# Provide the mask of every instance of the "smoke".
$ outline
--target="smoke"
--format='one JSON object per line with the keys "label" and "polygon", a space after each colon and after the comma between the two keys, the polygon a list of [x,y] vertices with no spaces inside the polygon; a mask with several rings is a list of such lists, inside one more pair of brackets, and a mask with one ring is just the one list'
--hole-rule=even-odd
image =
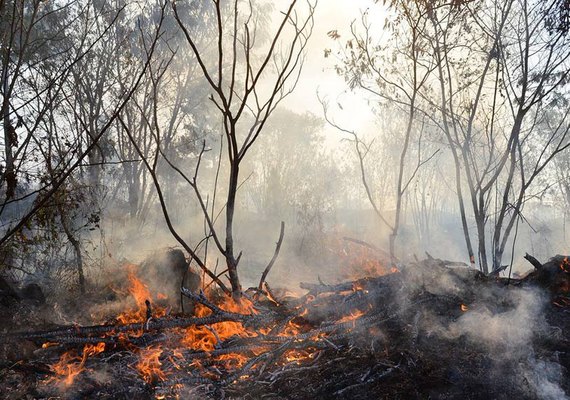
{"label": "smoke", "polygon": [[531,397],[548,400],[553,399],[569,399],[561,386],[563,377],[562,368],[555,359],[542,359],[535,348],[534,342],[545,338],[552,334],[544,314],[549,299],[541,290],[528,288],[522,289],[501,289],[502,297],[498,296],[499,291],[493,290],[483,291],[480,302],[469,306],[469,310],[446,327],[440,327],[439,334],[447,339],[459,342],[461,338],[466,338],[469,343],[486,351],[492,362],[492,375],[499,381],[505,381],[522,388],[526,387]]}
{"label": "smoke", "polygon": [[475,306],[448,327],[450,337],[455,338],[466,336],[469,340],[486,347],[490,353],[511,359],[517,358],[528,353],[528,349],[532,347],[532,339],[545,333],[547,325],[542,312],[545,305],[545,298],[539,291],[528,289],[519,290],[505,290],[507,298],[495,300],[503,304],[490,306],[485,304]]}
{"label": "smoke", "polygon": [[526,362],[522,364],[519,371],[526,382],[533,391],[537,398],[545,400],[566,400],[570,398],[560,386],[561,381],[564,379],[561,366],[556,362],[538,360],[531,356]]}

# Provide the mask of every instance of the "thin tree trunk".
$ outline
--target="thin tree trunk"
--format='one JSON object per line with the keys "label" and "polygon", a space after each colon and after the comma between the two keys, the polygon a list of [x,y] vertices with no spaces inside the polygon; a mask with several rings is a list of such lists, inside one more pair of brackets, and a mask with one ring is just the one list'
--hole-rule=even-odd
{"label": "thin tree trunk", "polygon": [[237,157],[234,157],[231,161],[231,165],[228,195],[226,210],[226,241],[225,256],[232,289],[232,295],[236,300],[240,298],[242,290],[237,270],[239,259],[236,259],[234,253],[233,224],[235,208],[235,204],[239,175],[239,161]]}
{"label": "thin tree trunk", "polygon": [[[397,189],[396,209],[393,228],[389,240],[389,248],[392,266],[394,266],[396,258],[395,253],[395,243],[398,235],[400,223],[401,215],[403,192],[403,179],[405,164],[405,160],[409,146],[410,139],[415,113],[415,108],[416,88],[413,93],[410,105],[410,114],[409,114],[405,137],[399,162],[399,167]],[[415,76],[416,72],[414,70],[414,86],[416,82]]]}
{"label": "thin tree trunk", "polygon": [[61,222],[65,233],[74,250],[77,269],[78,275],[78,281],[80,289],[81,294],[85,294],[86,290],[85,280],[84,275],[84,268],[81,247],[80,241],[73,234],[71,226],[71,222],[67,213],[61,203],[62,202],[58,202],[58,209],[60,216]]}
{"label": "thin tree trunk", "polygon": [[5,162],[4,179],[6,183],[6,200],[10,199],[14,197],[16,187],[17,183],[14,165],[13,149],[13,145],[16,139],[16,132],[10,120],[9,103],[9,93],[8,95],[9,88],[7,72],[7,66],[6,64],[3,78],[3,93],[4,95],[2,103],[3,131],[4,136]]}
{"label": "thin tree trunk", "polygon": [[480,214],[476,216],[476,222],[478,238],[478,248],[480,268],[483,273],[488,274],[489,272],[487,256],[486,244],[485,227],[484,215]]}
{"label": "thin tree trunk", "polygon": [[[451,135],[449,124],[447,117],[447,101],[444,82],[445,82],[442,64],[443,62],[441,55],[441,51],[439,43],[439,39],[436,35],[435,45],[435,49],[440,86],[441,96],[441,112],[444,128],[444,132],[451,150],[454,162],[455,170],[455,175],[456,189],[460,213],[461,223],[465,241],[470,263],[473,268],[475,261],[474,252],[468,227],[464,201],[462,191],[462,187],[460,161],[455,144]],[[438,32],[436,22],[432,16],[431,20],[435,30]]]}

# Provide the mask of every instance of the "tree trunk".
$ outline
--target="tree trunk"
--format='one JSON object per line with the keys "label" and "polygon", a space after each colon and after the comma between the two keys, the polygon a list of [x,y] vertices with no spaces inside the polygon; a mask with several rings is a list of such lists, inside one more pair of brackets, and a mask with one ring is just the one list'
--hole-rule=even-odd
{"label": "tree trunk", "polygon": [[476,217],[476,221],[478,237],[478,243],[479,261],[481,270],[484,274],[488,274],[489,272],[487,256],[486,244],[485,229],[485,223],[483,214]]}
{"label": "tree trunk", "polygon": [[235,207],[235,203],[238,184],[239,172],[238,159],[236,155],[232,161],[231,159],[231,168],[230,172],[228,196],[226,211],[226,243],[225,256],[232,289],[232,295],[237,301],[241,296],[241,292],[242,290],[237,271],[239,256],[237,260],[234,254],[233,229],[233,223]]}
{"label": "tree trunk", "polygon": [[[447,116],[448,112],[447,107],[447,99],[445,87],[445,79],[443,69],[443,61],[438,37],[436,35],[435,42],[435,55],[436,55],[441,97],[441,114],[444,128],[443,130],[451,150],[454,162],[455,170],[455,179],[458,203],[460,212],[461,223],[469,258],[470,265],[474,267],[475,261],[474,252],[468,226],[462,190],[460,160],[455,143],[452,137],[450,128]],[[436,32],[438,26],[432,14],[430,19]],[[452,93],[451,91],[449,101],[451,110]],[[456,129],[454,124],[454,129],[456,134]]]}
{"label": "tree trunk", "polygon": [[81,294],[85,294],[86,291],[84,273],[82,254],[80,241],[74,236],[71,226],[71,221],[67,213],[62,205],[58,201],[58,210],[60,215],[62,226],[66,235],[74,250],[77,269],[78,275],[78,281],[80,289]]}
{"label": "tree trunk", "polygon": [[3,130],[4,136],[5,160],[6,163],[4,173],[4,178],[6,182],[6,200],[10,199],[14,197],[16,187],[17,183],[14,165],[13,146],[17,140],[15,129],[10,120],[9,101],[9,96],[8,92],[9,88],[7,72],[7,65],[6,67],[3,78],[3,93],[4,95],[2,103]]}

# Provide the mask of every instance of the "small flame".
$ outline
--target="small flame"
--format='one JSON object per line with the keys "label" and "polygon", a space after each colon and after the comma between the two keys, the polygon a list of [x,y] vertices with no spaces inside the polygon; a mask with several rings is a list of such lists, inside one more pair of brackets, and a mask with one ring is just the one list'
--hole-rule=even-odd
{"label": "small flame", "polygon": [[294,363],[299,364],[304,361],[308,359],[312,358],[312,354],[306,351],[300,350],[290,350],[285,353],[284,358],[285,359],[287,363]]}
{"label": "small flame", "polygon": [[460,307],[461,311],[464,312],[468,311],[469,307],[466,305],[465,304],[461,304]]}
{"label": "small flame", "polygon": [[560,265],[561,270],[567,273],[570,273],[570,262],[568,259],[568,257],[565,257]]}
{"label": "small flame", "polygon": [[278,335],[281,336],[294,336],[300,333],[301,331],[301,325],[292,320],[287,323],[287,324],[284,330]]}
{"label": "small flame", "polygon": [[105,342],[101,342],[94,345],[90,344],[85,345],[81,356],[75,355],[75,351],[70,351],[63,354],[58,362],[50,366],[50,370],[57,376],[48,379],[47,383],[55,382],[62,384],[66,387],[68,387],[72,385],[76,377],[85,369],[84,365],[88,358],[104,351],[105,349]]}
{"label": "small flame", "polygon": [[229,370],[240,368],[244,366],[248,360],[249,359],[245,356],[240,354],[225,354],[227,355],[222,355],[218,357],[217,356],[217,360],[224,361],[225,368]]}
{"label": "small flame", "polygon": [[338,321],[338,323],[342,323],[352,321],[354,321],[359,318],[365,314],[364,311],[358,310],[350,313],[350,315],[344,317]]}
{"label": "small flame", "polygon": [[163,350],[159,347],[152,347],[147,349],[142,350],[139,354],[139,359],[138,363],[136,367],[139,372],[144,380],[149,384],[154,382],[157,380],[164,381],[167,377],[166,373],[161,369],[162,364],[160,360]]}

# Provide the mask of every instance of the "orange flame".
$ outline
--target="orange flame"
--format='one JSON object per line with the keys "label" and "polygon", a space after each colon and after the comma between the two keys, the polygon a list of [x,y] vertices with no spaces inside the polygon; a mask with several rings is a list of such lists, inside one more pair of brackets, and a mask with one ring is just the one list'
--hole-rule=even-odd
{"label": "orange flame", "polygon": [[162,364],[160,360],[160,357],[163,351],[161,347],[153,347],[146,349],[142,350],[139,354],[139,360],[136,367],[139,372],[144,380],[149,384],[159,380],[163,381],[167,379],[167,375],[161,368]]}
{"label": "orange flame", "polygon": [[74,351],[70,351],[63,354],[58,362],[50,366],[50,370],[57,376],[48,379],[47,383],[55,382],[68,387],[72,385],[76,377],[85,369],[84,365],[88,358],[104,351],[105,349],[105,343],[101,342],[94,345],[90,344],[85,345],[81,357],[74,354]]}
{"label": "orange flame", "polygon": [[225,354],[227,355],[222,355],[218,357],[217,356],[217,360],[224,361],[225,368],[229,370],[234,369],[236,369],[244,366],[248,360],[248,358],[243,355],[239,354]]}
{"label": "orange flame", "polygon": [[[146,300],[151,300],[153,297],[147,285],[136,276],[134,266],[129,266],[128,280],[129,282],[128,290],[130,295],[134,298],[137,308],[136,310],[127,311],[121,314],[117,318],[118,321],[125,324],[143,321],[146,319]],[[153,308],[153,312],[154,316],[159,317],[166,314],[166,310],[163,308]],[[159,292],[157,298],[162,299],[161,295]]]}
{"label": "orange flame", "polygon": [[287,363],[293,363],[300,364],[301,362],[311,358],[312,354],[306,351],[300,350],[290,350],[285,353],[284,357]]}
{"label": "orange flame", "polygon": [[461,304],[460,307],[461,311],[464,312],[468,311],[469,307],[466,305],[465,304]]}
{"label": "orange flame", "polygon": [[354,321],[360,317],[364,315],[364,312],[360,310],[356,310],[356,311],[351,312],[351,314],[347,316],[344,317],[338,321],[338,323],[342,323],[352,321]]}
{"label": "orange flame", "polygon": [[[212,324],[209,328],[204,326],[192,326],[185,329],[185,335],[181,343],[194,350],[210,351],[214,350],[219,341],[222,341],[233,336],[238,336],[242,337],[249,336],[253,336],[256,334],[246,330],[240,322],[225,321],[225,322],[216,323]],[[255,313],[252,303],[248,299],[243,299],[238,303],[230,297],[225,297],[223,303],[218,306],[225,311],[247,314]],[[197,304],[195,308],[195,315],[198,317],[204,317],[212,314],[210,309],[201,304]]]}
{"label": "orange flame", "polygon": [[565,257],[560,265],[561,270],[567,273],[570,273],[570,262],[567,257]]}

